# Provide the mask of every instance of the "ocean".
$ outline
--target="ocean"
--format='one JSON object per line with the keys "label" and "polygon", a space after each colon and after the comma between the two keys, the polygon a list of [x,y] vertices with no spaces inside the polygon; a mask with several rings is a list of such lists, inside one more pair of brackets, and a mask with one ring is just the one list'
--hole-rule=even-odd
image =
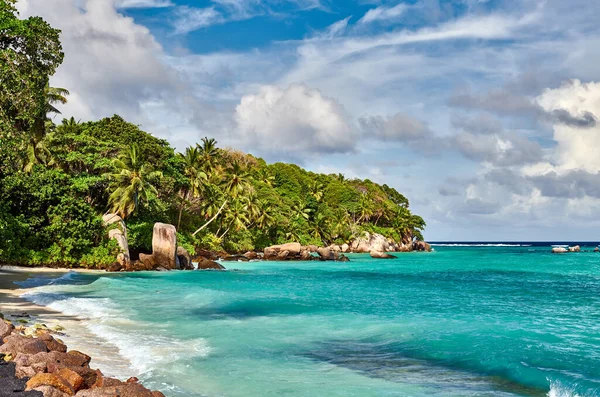
{"label": "ocean", "polygon": [[516,396],[585,397],[600,396],[600,253],[591,252],[597,243],[588,243],[581,253],[550,254],[550,243],[438,243],[433,253],[406,253],[393,260],[371,259],[368,255],[350,254],[351,262],[226,262],[227,272],[182,272],[91,275],[70,273],[56,280],[33,279],[24,283],[24,287],[37,286],[25,296],[32,301],[77,317],[97,344],[108,346],[148,388],[161,390],[168,396],[250,397],[377,396]]}

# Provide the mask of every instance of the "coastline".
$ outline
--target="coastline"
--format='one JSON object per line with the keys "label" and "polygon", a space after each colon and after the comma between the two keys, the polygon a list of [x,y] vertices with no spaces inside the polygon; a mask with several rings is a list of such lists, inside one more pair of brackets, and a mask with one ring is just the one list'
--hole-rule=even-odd
{"label": "coastline", "polygon": [[1,266],[0,271],[0,311],[4,316],[6,320],[19,323],[26,323],[23,325],[43,324],[52,329],[58,326],[64,329],[61,339],[72,349],[85,352],[92,357],[92,365],[100,370],[106,375],[124,380],[139,374],[131,368],[131,363],[121,355],[117,347],[107,341],[99,344],[98,337],[87,329],[85,321],[75,316],[65,314],[52,308],[37,304],[22,296],[35,288],[23,288],[15,282],[23,282],[34,277],[44,276],[51,280],[58,278],[70,272],[90,274],[107,275],[105,271],[82,269],[33,268],[12,266]]}

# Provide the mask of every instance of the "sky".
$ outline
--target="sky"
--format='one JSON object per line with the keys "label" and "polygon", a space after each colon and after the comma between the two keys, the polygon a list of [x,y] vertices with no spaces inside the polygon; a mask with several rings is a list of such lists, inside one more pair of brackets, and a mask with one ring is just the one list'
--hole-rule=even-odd
{"label": "sky", "polygon": [[60,30],[66,59],[50,84],[71,90],[68,104],[60,108],[64,116],[86,121],[118,114],[181,150],[207,136],[216,138],[220,146],[243,150],[268,160],[296,163],[315,172],[338,173],[391,185],[409,198],[412,210],[427,221],[427,240],[482,241],[566,240],[591,241],[600,239],[600,30],[598,0],[295,0],[19,0],[21,16],[40,15]]}

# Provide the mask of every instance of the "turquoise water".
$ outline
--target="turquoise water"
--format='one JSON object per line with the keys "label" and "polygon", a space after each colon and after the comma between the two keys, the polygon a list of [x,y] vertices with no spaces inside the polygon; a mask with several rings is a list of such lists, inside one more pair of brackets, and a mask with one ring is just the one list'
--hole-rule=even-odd
{"label": "turquoise water", "polygon": [[374,260],[366,255],[351,255],[351,263],[252,262],[227,264],[229,272],[144,273],[97,276],[68,274],[53,285],[36,288],[29,299],[85,319],[84,323],[101,341],[110,340],[144,383],[171,396],[535,396],[600,396],[600,254],[588,252],[552,256],[548,247],[435,247],[437,252],[401,254],[397,260]]}

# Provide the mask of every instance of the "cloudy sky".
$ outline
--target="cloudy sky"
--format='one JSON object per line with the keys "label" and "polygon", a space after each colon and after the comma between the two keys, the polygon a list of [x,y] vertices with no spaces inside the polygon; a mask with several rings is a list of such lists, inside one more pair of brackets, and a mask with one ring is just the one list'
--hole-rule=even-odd
{"label": "cloudy sky", "polygon": [[181,150],[204,136],[215,137],[221,145],[247,151],[271,161],[295,162],[314,171],[366,178],[394,186],[411,200],[411,208],[426,219],[428,240],[598,240],[600,236],[600,29],[600,6],[593,0],[233,0],[19,0],[21,15],[40,15],[61,30],[66,59],[51,84],[71,90],[70,103],[62,108],[64,115],[87,121],[118,113]]}

